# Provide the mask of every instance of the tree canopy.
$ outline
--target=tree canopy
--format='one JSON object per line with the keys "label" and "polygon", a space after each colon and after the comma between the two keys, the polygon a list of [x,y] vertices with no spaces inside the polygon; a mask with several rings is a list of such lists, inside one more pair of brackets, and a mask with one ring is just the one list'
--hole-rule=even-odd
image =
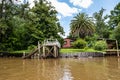
{"label": "tree canopy", "polygon": [[101,8],[102,9],[98,11],[100,12],[95,12],[93,15],[94,21],[95,19],[95,25],[96,29],[95,27],[96,30],[96,34],[99,35],[99,38],[109,38],[110,30],[108,29],[110,29],[106,22],[105,21],[107,18],[108,20],[108,15],[104,16],[103,16],[105,9]]}
{"label": "tree canopy", "polygon": [[[111,10],[111,14],[109,16],[108,14],[104,15],[104,12],[107,11],[103,8],[97,12],[93,13],[93,16],[92,17],[88,17],[88,15],[84,13],[80,13],[73,17],[73,19],[71,20],[70,27],[70,31],[71,29],[69,36],[67,37],[72,38],[92,38],[89,36],[93,34],[94,39],[96,39],[96,40],[100,38],[113,39],[117,39],[119,43],[119,47],[120,45],[120,31],[119,33],[120,29],[119,31],[120,25],[120,2],[113,8],[115,9]],[[91,42],[90,40],[89,42]]]}
{"label": "tree canopy", "polygon": [[109,24],[109,25],[112,30],[112,34],[113,32],[112,37],[112,38],[117,39],[119,43],[119,47],[120,45],[120,2],[113,8],[115,9],[111,10],[111,13],[109,17],[110,17]]}
{"label": "tree canopy", "polygon": [[118,25],[120,21],[120,1],[114,8],[114,10],[111,10],[110,19],[109,23],[111,28],[115,28],[117,25],[118,27]]}
{"label": "tree canopy", "polygon": [[80,13],[76,15],[73,19],[73,21],[72,19],[70,24],[71,34],[76,37],[85,38],[87,36],[88,36],[92,35],[95,31],[94,23],[93,23],[91,18],[90,17],[89,18],[87,14],[83,13]]}
{"label": "tree canopy", "polygon": [[53,6],[52,7],[51,3],[46,0],[43,0],[35,1],[35,6],[33,8],[29,8],[29,3],[25,4],[21,4],[17,5],[12,3],[4,3],[5,0],[1,0],[4,2],[2,3],[0,3],[0,46],[1,44],[0,49],[5,51],[10,50],[19,50],[26,49],[29,47],[27,46],[36,45],[39,40],[42,44],[42,41],[46,38],[50,38],[52,36],[54,38],[56,38],[61,41],[62,39],[62,37],[58,34],[64,34],[63,28],[61,26],[59,22],[59,21],[56,16],[57,16],[57,12]]}

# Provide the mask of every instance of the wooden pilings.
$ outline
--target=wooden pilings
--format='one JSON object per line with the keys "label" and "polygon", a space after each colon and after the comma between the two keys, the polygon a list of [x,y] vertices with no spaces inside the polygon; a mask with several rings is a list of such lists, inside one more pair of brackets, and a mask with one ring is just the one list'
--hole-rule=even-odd
{"label": "wooden pilings", "polygon": [[57,49],[55,45],[54,46],[54,57],[57,57]]}
{"label": "wooden pilings", "polygon": [[59,51],[59,48],[55,45],[48,45],[50,46],[46,45],[48,46],[43,46],[43,57],[42,55],[43,58],[52,57],[57,58],[59,53],[58,49]]}
{"label": "wooden pilings", "polygon": [[46,53],[45,55],[45,46],[43,46],[43,55],[42,53],[43,57],[45,57]]}
{"label": "wooden pilings", "polygon": [[45,42],[41,45],[40,44],[38,40],[38,47],[28,55],[22,57],[25,58],[23,59],[30,58],[37,56],[39,58],[43,58],[52,57],[57,58],[59,56],[59,52],[60,44],[57,39],[48,39],[43,41]]}
{"label": "wooden pilings", "polygon": [[119,50],[118,45],[118,41],[116,39],[116,43],[117,51],[117,55],[119,58]]}

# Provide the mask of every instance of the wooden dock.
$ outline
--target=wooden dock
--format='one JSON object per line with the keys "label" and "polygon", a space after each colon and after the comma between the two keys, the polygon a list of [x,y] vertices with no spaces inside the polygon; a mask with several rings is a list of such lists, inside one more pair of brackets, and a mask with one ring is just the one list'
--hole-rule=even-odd
{"label": "wooden dock", "polygon": [[23,59],[32,58],[49,58],[47,57],[57,58],[59,55],[59,50],[61,47],[61,46],[58,40],[56,39],[48,39],[44,40],[44,41],[42,45],[39,44],[39,41],[38,43],[38,47],[33,51],[29,54],[25,56],[23,56]]}
{"label": "wooden dock", "polygon": [[107,49],[106,52],[105,56],[106,55],[117,55],[119,58],[120,50],[114,49]]}
{"label": "wooden dock", "polygon": [[119,52],[120,54],[120,51],[118,47],[118,41],[114,39],[106,39],[102,38],[104,39],[97,39],[100,40],[105,40],[107,44],[107,47],[105,55],[117,55],[119,57],[120,56]]}
{"label": "wooden dock", "polygon": [[118,56],[119,58],[119,55],[120,51],[118,47],[118,41],[116,40],[106,40],[106,42],[108,46],[107,51],[106,49],[106,54],[113,55],[114,54]]}

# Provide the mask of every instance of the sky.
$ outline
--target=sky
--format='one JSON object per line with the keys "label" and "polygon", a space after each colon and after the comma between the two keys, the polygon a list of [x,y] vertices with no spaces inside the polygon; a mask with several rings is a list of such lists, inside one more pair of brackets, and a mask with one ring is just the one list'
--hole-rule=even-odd
{"label": "sky", "polygon": [[[79,13],[82,13],[83,12],[87,14],[91,17],[92,16],[94,12],[97,12],[102,8],[106,9],[105,13],[104,11],[104,15],[108,14],[109,15],[111,10],[113,10],[116,5],[120,2],[120,0],[47,0],[50,1],[53,6],[54,6],[58,13],[58,14],[57,16],[59,20],[62,27],[64,28],[65,34],[64,38],[68,36],[70,31],[70,23],[74,16],[75,16]],[[30,4],[30,6],[33,6],[33,0],[28,0]]]}

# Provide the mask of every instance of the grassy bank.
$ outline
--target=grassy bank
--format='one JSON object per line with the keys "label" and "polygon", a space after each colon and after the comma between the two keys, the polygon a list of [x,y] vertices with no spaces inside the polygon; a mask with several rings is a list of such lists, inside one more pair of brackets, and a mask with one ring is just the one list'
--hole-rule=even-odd
{"label": "grassy bank", "polygon": [[[69,48],[65,49],[61,48],[60,51],[60,53],[73,53],[73,54],[77,52],[105,52],[103,51],[98,51],[90,48],[86,49],[79,49]],[[15,54],[19,54],[24,53],[22,52],[29,53],[33,51],[31,50],[21,50],[17,51],[12,51],[9,53]]]}
{"label": "grassy bank", "polygon": [[62,49],[61,48],[60,53],[70,53],[83,52],[104,52],[102,51],[98,51],[93,49],[87,48],[89,49],[70,49],[66,48],[68,49]]}

